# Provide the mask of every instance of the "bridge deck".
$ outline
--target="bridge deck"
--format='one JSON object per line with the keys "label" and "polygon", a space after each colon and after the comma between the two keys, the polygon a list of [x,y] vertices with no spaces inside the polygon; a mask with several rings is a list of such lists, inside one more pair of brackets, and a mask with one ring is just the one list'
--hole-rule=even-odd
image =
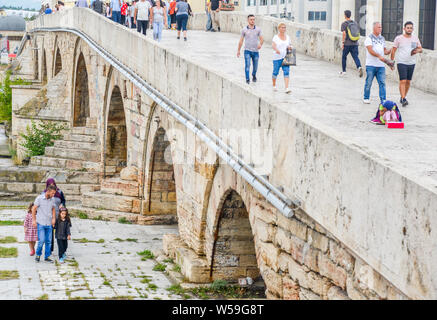
{"label": "bridge deck", "polygon": [[[266,43],[260,52],[259,67],[257,77],[259,82],[245,85],[243,50],[240,58],[236,57],[239,35],[229,33],[215,33],[200,31],[188,31],[188,42],[176,39],[176,32],[164,30],[161,44],[195,60],[199,64],[231,79],[243,86],[247,86],[257,95],[330,135],[349,145],[353,145],[367,155],[377,159],[408,177],[436,192],[437,188],[437,116],[436,108],[437,96],[412,88],[408,96],[410,103],[409,107],[400,109],[406,125],[405,130],[389,130],[382,126],[376,126],[368,121],[375,116],[379,99],[376,78],[372,88],[372,104],[368,105],[363,104],[362,100],[365,76],[359,79],[357,72],[350,70],[345,78],[339,78],[340,66],[300,54],[298,54],[298,66],[292,67],[290,80],[292,92],[289,96],[284,93],[282,70],[277,81],[278,92],[273,92],[271,83],[272,65],[272,47]],[[387,81],[387,99],[399,102],[398,83]],[[365,63],[365,57],[360,57],[361,61]],[[419,73],[414,77],[420,77]]]}

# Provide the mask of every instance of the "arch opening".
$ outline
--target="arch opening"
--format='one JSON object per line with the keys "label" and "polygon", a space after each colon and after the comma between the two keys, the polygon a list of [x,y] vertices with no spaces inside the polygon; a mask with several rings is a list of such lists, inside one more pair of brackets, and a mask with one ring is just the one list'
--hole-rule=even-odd
{"label": "arch opening", "polygon": [[80,53],[76,69],[76,73],[74,95],[74,108],[73,127],[81,127],[86,126],[86,120],[90,115],[89,101],[88,80],[88,76],[86,67],[85,60],[82,53]]}
{"label": "arch opening", "polygon": [[106,141],[105,156],[105,167],[113,167],[114,170],[106,170],[110,173],[119,173],[123,168],[127,166],[127,132],[125,115],[121,93],[119,87],[115,86],[112,91],[108,113]]}
{"label": "arch opening", "polygon": [[56,76],[62,69],[62,59],[60,54],[60,50],[58,49],[56,50],[55,63],[54,76]]}
{"label": "arch opening", "polygon": [[249,214],[241,196],[236,191],[231,189],[224,196],[224,200],[219,210],[219,215],[215,234],[211,260],[210,277],[212,281],[219,280],[224,280],[230,283],[236,283],[240,279],[250,277],[254,283],[249,290],[263,297],[265,290],[265,286],[258,267],[253,235],[249,219]]}
{"label": "arch opening", "polygon": [[45,50],[43,48],[42,63],[42,76],[41,80],[43,84],[47,83],[47,63]]}
{"label": "arch opening", "polygon": [[177,210],[176,189],[174,174],[174,170],[171,153],[170,143],[167,138],[165,130],[161,127],[157,131],[154,138],[149,169],[149,176],[147,188],[147,200],[144,213],[154,215],[162,214],[165,215],[176,215]]}

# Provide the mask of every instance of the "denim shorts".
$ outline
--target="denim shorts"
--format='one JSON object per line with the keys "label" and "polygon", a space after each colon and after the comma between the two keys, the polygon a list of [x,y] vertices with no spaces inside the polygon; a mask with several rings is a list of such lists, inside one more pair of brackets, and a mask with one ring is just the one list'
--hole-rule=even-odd
{"label": "denim shorts", "polygon": [[403,80],[407,80],[411,81],[412,80],[415,67],[415,65],[409,65],[401,64],[397,64],[398,71],[401,82]]}
{"label": "denim shorts", "polygon": [[282,65],[283,59],[279,59],[281,60],[273,60],[273,73],[272,77],[275,79],[276,79],[278,75],[281,68],[282,68],[284,76],[284,78],[289,78],[290,66],[284,66]]}
{"label": "denim shorts", "polygon": [[187,30],[187,26],[188,16],[187,14],[179,14],[181,15],[176,15],[177,26],[177,30],[180,31],[182,28],[182,31],[186,31]]}

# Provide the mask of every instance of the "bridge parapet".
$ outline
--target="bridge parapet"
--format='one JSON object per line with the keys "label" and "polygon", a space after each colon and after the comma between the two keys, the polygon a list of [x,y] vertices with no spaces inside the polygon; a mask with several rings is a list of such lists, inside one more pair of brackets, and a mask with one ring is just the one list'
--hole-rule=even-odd
{"label": "bridge parapet", "polygon": [[[75,8],[49,16],[44,16],[28,25],[29,29],[40,27],[65,27],[82,31],[171,100],[176,102],[229,143],[233,149],[238,150],[238,142],[225,138],[223,129],[238,129],[266,131],[271,137],[270,142],[260,145],[260,153],[271,155],[273,168],[268,174],[271,184],[283,187],[285,194],[299,197],[302,201],[302,209],[338,239],[408,296],[412,298],[437,298],[437,273],[436,252],[432,249],[436,241],[437,219],[437,190],[435,181],[408,173],[377,155],[366,151],[332,129],[322,125],[306,116],[304,112],[292,111],[261,97],[258,93],[229,78],[227,74],[216,71],[198,63],[195,58],[181,53],[177,49],[166,47],[112,22],[88,10]],[[329,31],[325,37],[305,26],[290,26],[293,35],[299,30],[308,32],[307,41],[314,47],[307,53],[329,60],[329,51],[334,60],[339,54],[336,50],[323,49],[324,45],[334,49],[337,33]],[[244,15],[233,13],[222,15],[223,31],[237,32],[246,20]],[[261,24],[266,36],[273,34],[275,18],[263,18]]]}

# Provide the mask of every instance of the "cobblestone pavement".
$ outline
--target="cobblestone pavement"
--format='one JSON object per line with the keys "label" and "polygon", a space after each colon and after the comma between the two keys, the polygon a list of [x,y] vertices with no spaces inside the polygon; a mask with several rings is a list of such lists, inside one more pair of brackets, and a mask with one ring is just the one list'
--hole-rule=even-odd
{"label": "cobblestone pavement", "polygon": [[[152,270],[157,262],[151,259],[143,261],[137,253],[144,250],[149,250],[156,253],[162,249],[162,235],[169,233],[177,233],[177,226],[146,226],[122,224],[115,222],[97,221],[72,218],[72,239],[67,250],[68,260],[65,264],[41,262],[37,263],[29,254],[28,244],[24,240],[24,233],[23,226],[0,226],[0,240],[8,236],[15,237],[18,242],[12,243],[0,243],[0,247],[14,247],[18,249],[18,256],[13,258],[0,258],[0,275],[3,270],[18,271],[19,279],[4,280],[0,279],[0,299],[47,299],[51,300],[70,299],[180,299],[180,296],[170,295],[166,289],[173,285],[163,272]],[[26,209],[10,208],[1,207],[0,212],[0,221],[23,221]],[[52,258],[58,262],[56,245]],[[82,242],[77,241],[82,238]]]}

